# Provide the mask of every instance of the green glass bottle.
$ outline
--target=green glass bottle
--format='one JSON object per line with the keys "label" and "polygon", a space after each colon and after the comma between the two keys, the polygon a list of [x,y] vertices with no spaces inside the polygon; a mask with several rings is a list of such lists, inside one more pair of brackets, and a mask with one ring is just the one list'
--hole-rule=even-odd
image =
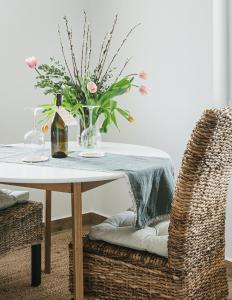
{"label": "green glass bottle", "polygon": [[[66,158],[68,155],[68,128],[65,124],[63,120],[57,112],[56,111],[51,127],[51,153],[53,158]],[[59,94],[56,97],[56,104],[58,110],[62,103],[62,96],[63,95]]]}

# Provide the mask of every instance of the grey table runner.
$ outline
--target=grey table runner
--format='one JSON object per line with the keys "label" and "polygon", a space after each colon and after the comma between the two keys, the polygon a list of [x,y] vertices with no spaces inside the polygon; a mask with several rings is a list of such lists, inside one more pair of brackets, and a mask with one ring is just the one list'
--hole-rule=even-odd
{"label": "grey table runner", "polygon": [[[77,152],[71,152],[67,158],[63,159],[56,159],[50,158],[50,161],[33,164],[35,165],[62,168],[66,168],[83,170],[106,171],[123,171],[128,176],[136,206],[137,212],[136,228],[143,228],[158,217],[169,214],[171,207],[172,197],[174,189],[174,177],[173,166],[171,160],[166,158],[161,158],[112,154],[107,153],[103,158],[83,158],[79,156]],[[24,155],[24,149],[19,147],[0,147],[0,162],[15,163],[23,163],[21,159]]]}

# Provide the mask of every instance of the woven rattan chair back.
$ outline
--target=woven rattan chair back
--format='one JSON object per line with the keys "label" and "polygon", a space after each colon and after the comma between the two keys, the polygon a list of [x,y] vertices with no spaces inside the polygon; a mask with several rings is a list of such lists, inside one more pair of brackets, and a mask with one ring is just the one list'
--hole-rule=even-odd
{"label": "woven rattan chair back", "polygon": [[178,178],[174,196],[169,230],[168,255],[169,266],[174,269],[184,271],[188,274],[193,274],[203,268],[208,269],[217,262],[221,265],[224,261],[225,235],[225,213],[227,192],[232,169],[232,108],[226,108],[224,109],[218,109],[206,110],[194,129],[183,158],[182,165]]}

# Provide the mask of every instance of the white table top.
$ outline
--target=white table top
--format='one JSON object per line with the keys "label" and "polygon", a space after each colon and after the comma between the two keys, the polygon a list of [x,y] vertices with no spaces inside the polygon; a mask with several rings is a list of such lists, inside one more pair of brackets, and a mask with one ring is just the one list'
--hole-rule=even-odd
{"label": "white table top", "polygon": [[[118,179],[124,177],[124,172],[104,172],[81,170],[48,167],[42,166],[38,166],[31,164],[26,164],[6,163],[0,162],[0,182],[5,183],[65,183],[86,182]],[[166,153],[160,150],[154,148],[141,146],[137,145],[114,143],[103,143],[102,150],[107,153],[120,154],[140,156],[147,156],[163,158],[169,158],[170,156]],[[69,150],[80,150],[77,145],[77,143],[71,142],[69,145]]]}

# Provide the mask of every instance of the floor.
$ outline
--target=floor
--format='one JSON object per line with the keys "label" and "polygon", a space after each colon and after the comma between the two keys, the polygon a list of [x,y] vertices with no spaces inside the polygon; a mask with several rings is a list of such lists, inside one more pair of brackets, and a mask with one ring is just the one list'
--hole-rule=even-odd
{"label": "floor", "polygon": [[228,268],[227,267],[228,273],[228,277],[229,291],[229,296],[228,300],[232,300],[232,262]]}
{"label": "floor", "polygon": [[[16,256],[15,252],[0,259],[0,300],[70,300],[70,294],[68,290],[68,245],[71,239],[71,231],[64,231],[59,233],[54,234],[52,238],[53,251],[52,260],[52,274],[47,275],[43,274],[42,279],[42,286],[35,288],[30,287],[30,249],[18,250]],[[232,300],[232,267],[230,266],[228,270],[228,277],[230,292],[228,300]]]}
{"label": "floor", "polygon": [[0,300],[51,300],[66,300],[71,299],[68,287],[68,245],[71,240],[71,232],[69,231],[54,234],[52,238],[53,251],[52,256],[52,273],[47,275],[48,274],[42,274],[42,282],[41,286],[34,288],[30,287],[30,248],[17,251],[17,256],[15,252],[0,259]]}

